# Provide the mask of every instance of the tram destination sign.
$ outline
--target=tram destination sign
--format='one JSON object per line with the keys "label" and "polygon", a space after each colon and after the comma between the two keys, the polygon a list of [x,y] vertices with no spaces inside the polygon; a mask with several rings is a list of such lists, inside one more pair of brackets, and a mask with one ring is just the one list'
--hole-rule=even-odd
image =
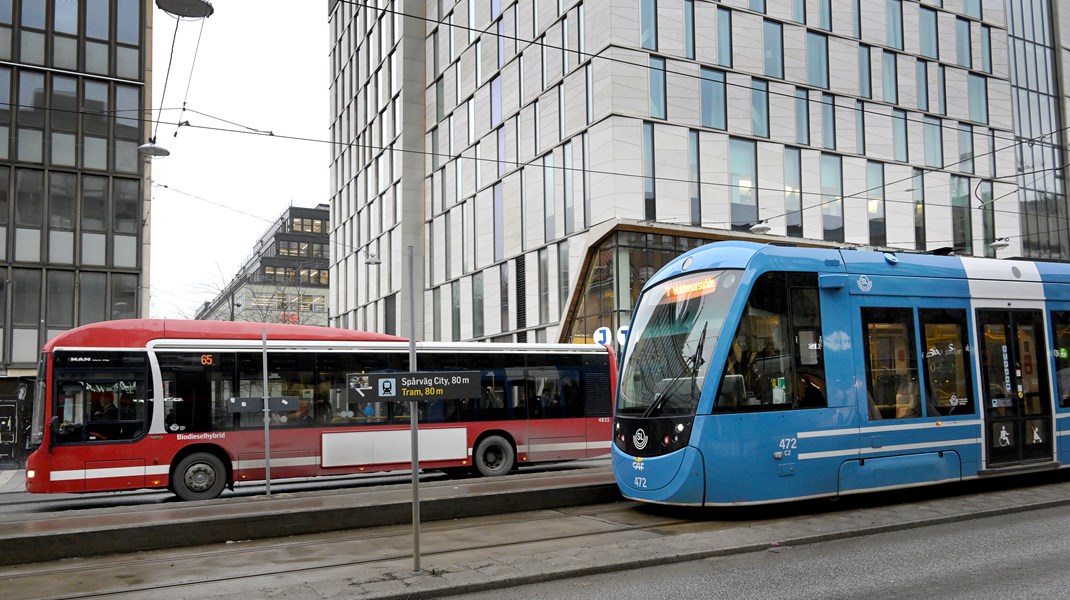
{"label": "tram destination sign", "polygon": [[480,371],[436,371],[428,372],[354,374],[348,375],[350,396],[356,395],[359,400],[364,402],[399,401],[431,401],[476,398],[480,396]]}

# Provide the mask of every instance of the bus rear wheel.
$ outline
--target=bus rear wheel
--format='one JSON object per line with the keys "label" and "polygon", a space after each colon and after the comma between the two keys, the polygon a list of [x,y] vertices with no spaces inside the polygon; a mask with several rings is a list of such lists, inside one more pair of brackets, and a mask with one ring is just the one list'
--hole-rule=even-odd
{"label": "bus rear wheel", "polygon": [[226,471],[222,462],[217,456],[207,453],[195,453],[182,459],[175,468],[172,484],[174,493],[183,500],[200,500],[211,499],[219,496],[226,484]]}
{"label": "bus rear wheel", "polygon": [[515,461],[515,455],[512,445],[505,439],[499,436],[488,436],[479,443],[475,451],[474,462],[479,474],[489,477],[508,474],[513,468]]}

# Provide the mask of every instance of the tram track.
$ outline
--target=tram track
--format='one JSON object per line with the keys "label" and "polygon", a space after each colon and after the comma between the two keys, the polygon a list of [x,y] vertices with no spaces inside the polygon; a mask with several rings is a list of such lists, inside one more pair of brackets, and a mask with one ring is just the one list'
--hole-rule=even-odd
{"label": "tram track", "polygon": [[[381,528],[293,538],[229,543],[219,546],[148,552],[33,564],[0,569],[0,580],[6,590],[15,590],[14,595],[4,594],[7,600],[57,598],[135,597],[149,592],[158,597],[185,596],[182,592],[201,586],[216,586],[254,578],[305,577],[338,569],[349,570],[380,565],[385,569],[412,556],[408,538],[412,529],[402,525]],[[549,510],[425,524],[422,530],[430,548],[421,554],[431,564],[435,558],[455,553],[490,553],[519,545],[559,545],[594,536],[619,535],[687,524],[691,520],[637,511],[634,505],[621,503],[568,509]],[[494,529],[519,524],[532,534],[522,539],[503,540],[491,533]],[[193,577],[181,574],[204,572],[198,565],[213,564],[211,576]],[[352,559],[351,549],[374,548],[370,556]],[[277,560],[280,556],[295,557],[300,566]],[[41,595],[38,591],[49,588],[52,593]],[[140,575],[130,576],[132,566]]]}

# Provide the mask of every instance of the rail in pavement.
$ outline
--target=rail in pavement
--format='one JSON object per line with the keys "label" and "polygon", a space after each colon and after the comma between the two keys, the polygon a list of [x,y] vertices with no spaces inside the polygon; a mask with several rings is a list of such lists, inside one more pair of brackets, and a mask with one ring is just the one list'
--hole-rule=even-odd
{"label": "rail in pavement", "polygon": [[[0,566],[105,554],[182,547],[241,540],[262,539],[349,529],[411,523],[411,488],[407,483],[366,490],[341,490],[249,498],[225,498],[208,501],[176,503],[172,506],[146,505],[78,511],[73,517],[60,514],[22,514],[0,521]],[[515,475],[502,478],[438,481],[421,484],[421,521],[428,521],[619,501],[621,497],[608,466],[564,472]]]}

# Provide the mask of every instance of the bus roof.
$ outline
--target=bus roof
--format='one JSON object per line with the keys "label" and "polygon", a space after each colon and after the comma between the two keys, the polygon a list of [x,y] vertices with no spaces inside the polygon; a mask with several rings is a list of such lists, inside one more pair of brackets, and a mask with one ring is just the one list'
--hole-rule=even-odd
{"label": "bus roof", "polygon": [[150,319],[126,319],[100,322],[82,326],[59,334],[45,344],[43,350],[49,352],[58,347],[90,347],[135,348],[145,347],[150,341],[162,339],[191,339],[258,340],[266,329],[268,339],[276,341],[366,341],[387,342],[407,341],[407,338],[377,333],[316,326],[268,323],[195,320]]}

